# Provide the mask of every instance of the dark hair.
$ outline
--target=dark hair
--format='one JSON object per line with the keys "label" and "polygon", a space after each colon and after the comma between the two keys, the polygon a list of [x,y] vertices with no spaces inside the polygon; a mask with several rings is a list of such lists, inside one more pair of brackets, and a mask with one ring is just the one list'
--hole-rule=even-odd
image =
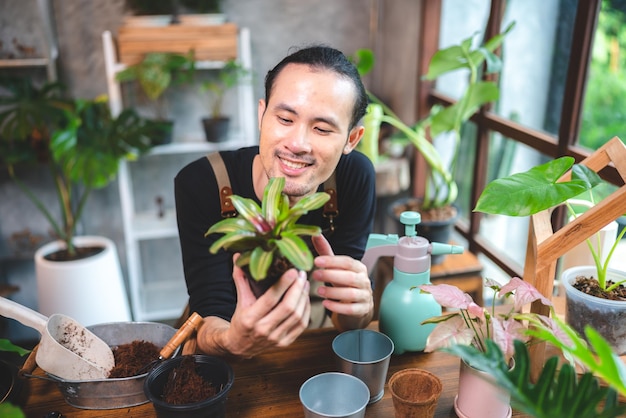
{"label": "dark hair", "polygon": [[336,49],[322,45],[315,45],[300,49],[284,58],[271,70],[267,74],[265,78],[265,101],[269,104],[269,100],[275,80],[285,66],[292,63],[301,64],[305,64],[315,68],[328,69],[351,80],[355,86],[356,94],[356,99],[349,128],[352,129],[365,114],[368,103],[368,97],[359,74],[353,63],[341,52]]}

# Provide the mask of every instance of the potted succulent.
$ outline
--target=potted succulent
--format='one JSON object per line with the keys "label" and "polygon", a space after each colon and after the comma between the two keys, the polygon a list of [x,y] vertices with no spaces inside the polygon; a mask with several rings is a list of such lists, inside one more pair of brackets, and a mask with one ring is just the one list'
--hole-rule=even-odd
{"label": "potted succulent", "polygon": [[242,253],[235,263],[246,272],[254,293],[258,297],[280,278],[284,272],[293,267],[308,272],[313,268],[313,256],[311,250],[302,237],[322,234],[318,226],[304,225],[296,223],[298,219],[309,211],[320,208],[331,198],[326,192],[318,192],[301,199],[290,208],[288,196],[283,193],[285,177],[270,178],[264,192],[261,207],[253,200],[235,195],[231,195],[231,200],[238,213],[236,217],[223,219],[209,228],[205,236],[215,233],[225,234],[214,242],[210,248],[210,252],[215,253],[221,249]]}
{"label": "potted succulent", "polygon": [[[402,140],[411,144],[423,156],[430,168],[429,177],[426,181],[426,192],[422,199],[410,198],[391,203],[389,214],[397,220],[403,211],[416,211],[421,213],[422,219],[421,235],[432,241],[447,243],[451,229],[458,214],[457,208],[453,205],[457,198],[458,188],[455,179],[455,169],[460,148],[462,127],[479,108],[498,99],[499,89],[495,82],[480,80],[480,70],[485,63],[487,73],[498,73],[502,64],[500,58],[493,52],[503,43],[505,35],[513,29],[513,23],[500,34],[488,40],[483,44],[473,48],[474,35],[457,44],[438,51],[432,57],[425,79],[433,80],[445,74],[459,70],[469,71],[468,86],[456,103],[448,107],[434,106],[427,117],[410,126],[401,121],[399,117],[380,100],[370,94],[372,100],[365,118],[366,133],[362,142],[377,142],[381,124],[386,123],[397,129],[398,133],[393,136],[394,140]],[[446,163],[436,148],[429,140],[443,134],[452,135],[453,145],[450,161]],[[437,234],[438,227],[443,227],[445,231],[442,235]],[[442,261],[442,257],[437,257],[432,262],[436,264]]]}
{"label": "potted succulent", "polygon": [[[3,150],[0,161],[8,171],[9,176],[41,212],[49,223],[57,240],[40,247],[35,254],[35,264],[39,296],[39,309],[43,314],[64,313],[85,324],[130,319],[127,297],[115,245],[109,238],[76,236],[76,228],[82,217],[89,197],[93,190],[107,186],[116,176],[120,161],[125,158],[133,158],[149,149],[153,126],[129,108],[116,117],[111,116],[105,97],[92,100],[63,100],[58,89],[47,86],[40,90],[32,87],[9,90],[14,94],[2,100],[14,103],[0,116],[1,132],[0,145]],[[44,163],[50,170],[61,212],[58,220],[54,213],[28,185],[21,180],[16,167],[38,162]],[[77,267],[87,268],[72,279],[70,272]],[[90,291],[83,286],[100,283],[101,288]],[[37,92],[42,94],[35,96],[22,94],[22,92]],[[48,95],[45,102],[41,96],[45,91]],[[75,284],[62,284],[75,279]]]}
{"label": "potted succulent", "polygon": [[225,63],[223,67],[211,73],[210,78],[201,84],[201,89],[206,92],[209,98],[210,116],[202,119],[202,123],[207,141],[214,142],[221,142],[228,138],[228,131],[230,122],[230,118],[223,114],[223,102],[226,93],[246,77],[250,73],[235,60],[230,60]]}
{"label": "potted succulent", "polygon": [[159,134],[153,136],[152,142],[155,146],[171,142],[174,122],[167,117],[167,105],[164,94],[167,89],[174,83],[185,83],[190,81],[195,65],[193,50],[187,55],[165,52],[148,52],[141,61],[122,70],[116,74],[116,79],[122,82],[137,81],[145,95],[154,104],[154,119],[159,130]]}
{"label": "potted succulent", "polygon": [[[601,401],[606,401],[606,406],[614,414],[623,413],[625,407],[617,408],[615,404],[615,393],[626,391],[626,385],[619,377],[625,370],[622,362],[593,330],[589,331],[595,352],[589,350],[587,343],[570,327],[557,318],[549,300],[544,297],[531,285],[519,278],[513,278],[503,286],[488,278],[485,285],[495,291],[490,309],[476,305],[470,296],[454,286],[443,284],[418,286],[422,291],[432,294],[436,301],[453,312],[423,322],[437,324],[429,337],[425,351],[443,350],[462,357],[458,396],[455,402],[455,409],[460,416],[475,417],[487,417],[510,416],[509,400],[514,407],[538,417],[565,416],[599,416],[598,405]],[[545,366],[537,382],[531,382],[527,344],[532,336],[549,342],[563,352],[564,357],[573,364],[562,365],[558,380],[555,374],[558,358],[551,359]],[[535,300],[549,306],[553,317],[523,312],[523,307]],[[576,364],[591,370],[578,382],[574,368]],[[597,378],[591,373],[595,373],[612,387],[597,388]],[[513,297],[513,303],[497,304],[497,298]],[[491,399],[485,399],[482,395],[496,390]],[[578,398],[588,400],[584,402],[572,402]],[[598,356],[602,356],[605,361],[598,362]],[[568,379],[569,384],[564,384],[561,379]]]}
{"label": "potted succulent", "polygon": [[[604,183],[596,172],[581,164],[574,164],[573,157],[562,157],[532,168],[528,171],[495,180],[488,184],[479,198],[475,210],[480,212],[513,216],[529,216],[559,205],[565,205],[573,217],[577,216],[570,202],[572,198],[587,195],[590,201],[594,204],[593,189]],[[566,270],[561,278],[566,290],[566,321],[582,335],[586,325],[590,325],[602,334],[619,354],[626,353],[626,342],[623,337],[626,332],[626,287],[626,274],[607,268],[618,243],[625,234],[622,230],[604,259],[599,252],[601,247],[593,247],[593,235],[586,239],[595,264],[586,268],[576,267]],[[560,179],[571,169],[571,180],[564,181]]]}

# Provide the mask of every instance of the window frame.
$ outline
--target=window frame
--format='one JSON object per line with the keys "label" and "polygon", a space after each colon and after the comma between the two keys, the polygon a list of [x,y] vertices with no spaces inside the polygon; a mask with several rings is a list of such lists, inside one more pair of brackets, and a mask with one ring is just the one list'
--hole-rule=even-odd
{"label": "window frame", "polygon": [[[586,82],[589,70],[594,37],[602,0],[580,0],[577,5],[572,38],[572,46],[568,64],[558,136],[526,127],[491,112],[489,106],[482,107],[471,119],[476,125],[476,152],[474,162],[474,181],[471,192],[471,207],[475,207],[477,200],[486,184],[488,161],[488,146],[491,133],[496,132],[511,140],[521,143],[550,157],[573,156],[578,163],[588,156],[589,152],[577,146]],[[423,118],[434,104],[452,105],[454,100],[436,91],[434,82],[421,80],[421,75],[426,73],[430,59],[439,47],[439,38],[442,0],[422,1],[421,22],[418,57],[417,120]],[[484,255],[507,274],[513,276],[523,277],[523,266],[519,266],[503,251],[480,237],[479,233],[482,214],[472,211],[469,215],[469,221],[459,221],[455,226],[456,231],[468,242],[469,251]],[[501,22],[507,0],[491,0],[490,13],[484,38],[488,39],[501,32]],[[425,165],[418,156],[414,175],[414,194],[421,195],[424,185],[418,181],[425,178]],[[621,185],[621,178],[613,166],[603,169],[600,174],[606,180],[614,184]],[[555,229],[563,224],[565,216],[564,211],[557,211],[553,219]]]}

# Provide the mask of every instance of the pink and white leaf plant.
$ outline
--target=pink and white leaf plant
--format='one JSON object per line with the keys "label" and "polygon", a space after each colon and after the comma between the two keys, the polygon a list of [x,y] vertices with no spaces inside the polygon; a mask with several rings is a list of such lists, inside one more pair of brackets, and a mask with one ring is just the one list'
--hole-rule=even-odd
{"label": "pink and white leaf plant", "polygon": [[[470,296],[454,286],[446,284],[418,286],[422,291],[431,294],[440,305],[453,311],[425,320],[421,324],[436,324],[426,343],[425,352],[430,352],[455,345],[472,345],[482,351],[486,351],[486,340],[493,340],[503,352],[508,362],[514,355],[514,340],[529,341],[528,329],[530,325],[550,330],[562,341],[567,342],[569,338],[552,318],[542,315],[521,312],[525,306],[538,300],[543,304],[550,307],[552,317],[555,316],[551,302],[530,284],[515,276],[504,286],[492,279],[485,279],[485,286],[494,290],[493,300],[490,309],[477,305]],[[496,297],[513,297],[513,303],[509,309],[496,308]]]}

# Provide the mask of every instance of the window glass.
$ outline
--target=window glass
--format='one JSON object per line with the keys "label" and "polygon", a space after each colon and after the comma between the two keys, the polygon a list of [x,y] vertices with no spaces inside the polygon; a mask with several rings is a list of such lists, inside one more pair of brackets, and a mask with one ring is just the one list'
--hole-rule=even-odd
{"label": "window glass", "polygon": [[[489,16],[489,2],[482,0],[444,0],[442,4],[439,46],[440,49],[459,44],[463,40],[477,33],[483,33]],[[457,71],[441,76],[436,81],[436,89],[441,92],[455,99],[458,99],[467,85],[468,72],[464,71]],[[476,40],[480,41],[479,36]]]}
{"label": "window glass", "polygon": [[[521,268],[524,264],[526,249],[528,229],[528,217],[513,217],[497,215],[489,215],[485,214],[481,222],[479,233],[480,237],[496,248],[506,253],[507,257],[517,263]],[[537,165],[548,161],[548,157],[525,145],[494,133],[490,139],[489,154],[489,163],[488,182],[494,179],[525,171]]]}
{"label": "window glass", "polygon": [[589,150],[595,150],[615,136],[619,136],[622,140],[626,142],[626,2],[615,0],[603,0],[595,33],[589,74],[583,106],[583,112],[579,140],[580,145]]}
{"label": "window glass", "polygon": [[505,38],[502,50],[503,65],[500,81],[500,99],[495,110],[500,116],[513,120],[531,128],[554,134],[558,133],[564,86],[569,56],[569,48],[576,7],[574,1],[512,0],[508,2],[501,28],[506,28],[510,22],[515,22],[515,27]]}

